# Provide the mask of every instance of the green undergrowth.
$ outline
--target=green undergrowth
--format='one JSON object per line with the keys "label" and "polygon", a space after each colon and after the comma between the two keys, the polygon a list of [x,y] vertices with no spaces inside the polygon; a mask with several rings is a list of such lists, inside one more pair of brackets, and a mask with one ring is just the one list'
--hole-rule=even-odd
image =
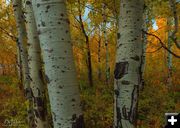
{"label": "green undergrowth", "polygon": [[113,108],[112,103],[113,105],[113,90],[112,86],[108,85],[105,85],[100,82],[95,81],[94,83],[95,83],[93,87],[89,87],[87,83],[82,81],[80,81],[81,93],[81,97],[84,114],[86,128],[111,128],[112,126]]}
{"label": "green undergrowth", "polygon": [[[164,113],[169,112],[180,112],[180,93],[177,91],[178,89],[169,90],[166,86],[165,82],[160,79],[158,80],[156,76],[153,77],[148,75],[145,78],[145,86],[142,92],[141,90],[139,95],[138,116],[138,128],[163,128],[165,119]],[[90,87],[87,82],[87,80],[81,79],[79,81],[79,85],[81,96],[83,112],[84,112],[84,117],[86,128],[112,128],[113,120],[113,81],[108,85],[101,81],[95,80],[94,82],[94,86]],[[5,120],[16,121],[23,123],[23,127],[22,125],[21,128],[26,128],[26,115],[27,117],[26,108],[27,104],[26,104],[23,92],[19,88],[18,81],[16,77],[10,76],[1,76],[0,79],[0,120],[1,127]],[[50,107],[48,107],[48,108],[50,112]],[[49,115],[49,121],[51,118]],[[177,84],[179,83],[174,83]]]}
{"label": "green undergrowth", "polygon": [[21,90],[19,89],[18,82],[17,78],[16,78],[12,76],[0,76],[0,128],[3,127],[15,127],[19,128],[19,127],[23,128],[27,128],[26,124],[26,106],[24,96]]}
{"label": "green undergrowth", "polygon": [[[162,81],[156,76],[152,77],[146,76],[145,82],[146,81],[143,91],[140,91],[139,101],[138,110],[138,122],[139,128],[163,128],[165,124],[165,113],[167,113],[180,112],[180,92],[172,90],[173,89],[170,90],[167,86],[166,82]],[[174,86],[170,87],[173,88],[173,87]],[[177,83],[172,83],[175,84]]]}

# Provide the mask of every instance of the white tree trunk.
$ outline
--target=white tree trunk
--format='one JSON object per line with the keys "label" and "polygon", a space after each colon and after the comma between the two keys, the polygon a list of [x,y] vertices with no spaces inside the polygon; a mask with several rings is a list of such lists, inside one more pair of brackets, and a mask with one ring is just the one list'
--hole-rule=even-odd
{"label": "white tree trunk", "polygon": [[25,3],[25,9],[26,25],[28,32],[27,30],[28,44],[28,56],[29,70],[30,86],[32,90],[33,96],[33,103],[34,121],[35,124],[34,124],[33,128],[44,128],[48,127],[47,116],[47,112],[45,94],[45,84],[43,83],[42,70],[41,65],[42,67],[40,44],[36,26],[35,20],[32,7],[32,4],[30,0],[26,0]]}
{"label": "white tree trunk", "polygon": [[106,82],[107,86],[109,83],[110,73],[109,58],[108,42],[108,41],[106,29],[106,25],[107,27],[106,23],[107,21],[107,17],[105,11],[106,13],[106,6],[103,2],[103,27],[104,41],[106,52],[106,72],[105,70],[106,74]]}
{"label": "white tree trunk", "polygon": [[30,87],[29,73],[28,64],[28,58],[26,44],[27,46],[27,38],[25,24],[24,17],[22,9],[22,1],[20,0],[13,0],[14,15],[15,17],[17,27],[18,35],[18,40],[17,44],[20,51],[20,56],[22,63],[23,78],[23,82],[25,93],[26,98],[29,102],[28,115],[28,122],[30,126],[33,122],[32,104],[32,91]]}
{"label": "white tree trunk", "polygon": [[142,45],[142,41],[141,39],[142,35],[143,9],[144,1],[142,0],[121,0],[120,13],[119,27],[118,38],[117,48],[116,59],[116,65],[114,73],[115,77],[115,88],[114,121],[114,128],[132,128],[136,127],[137,113],[138,91],[139,86],[141,81],[141,67]]}
{"label": "white tree trunk", "polygon": [[71,40],[70,35],[69,22],[66,10],[65,0],[33,0],[33,9],[35,14],[36,24],[38,29],[40,42],[44,63],[46,78],[47,83],[52,115],[53,119],[54,128],[82,128],[84,127],[80,101],[79,91],[78,88],[78,84],[76,76],[75,66],[73,57]]}
{"label": "white tree trunk", "polygon": [[[167,83],[169,87],[172,85],[172,54],[168,52],[167,53],[167,60],[168,74]],[[171,50],[172,50],[172,42],[170,37],[172,34],[172,32],[170,28],[172,27],[172,18],[167,18],[167,24],[169,29],[168,30],[168,49]]]}
{"label": "white tree trunk", "polygon": [[102,75],[101,66],[101,31],[99,27],[99,33],[98,46],[98,73],[97,71],[98,75],[98,79],[101,80],[101,73]]}

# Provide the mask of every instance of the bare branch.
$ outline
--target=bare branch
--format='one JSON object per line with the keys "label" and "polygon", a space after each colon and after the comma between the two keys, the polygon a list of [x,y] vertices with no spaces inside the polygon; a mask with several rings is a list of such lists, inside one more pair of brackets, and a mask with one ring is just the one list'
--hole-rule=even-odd
{"label": "bare branch", "polygon": [[8,37],[10,37],[13,41],[17,41],[17,37],[13,35],[11,35],[8,31],[1,27],[0,28]]}
{"label": "bare branch", "polygon": [[155,50],[150,52],[145,52],[148,53],[154,53],[158,51],[162,48],[164,48],[162,46],[160,47],[159,48]]}
{"label": "bare branch", "polygon": [[180,58],[180,56],[168,49],[158,36],[155,35],[147,32],[143,30],[142,31],[146,34],[152,36],[158,39],[160,44],[161,44],[161,46],[175,57],[178,58]]}

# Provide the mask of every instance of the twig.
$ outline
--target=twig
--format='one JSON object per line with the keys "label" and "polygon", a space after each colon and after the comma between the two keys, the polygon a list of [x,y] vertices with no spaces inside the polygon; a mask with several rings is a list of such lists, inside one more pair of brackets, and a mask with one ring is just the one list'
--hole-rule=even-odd
{"label": "twig", "polygon": [[154,51],[148,52],[145,53],[154,53],[158,51],[162,48],[164,48],[162,46],[160,47]]}
{"label": "twig", "polygon": [[158,36],[155,35],[147,32],[143,30],[142,31],[146,34],[152,36],[158,39],[160,44],[161,44],[161,46],[175,57],[178,58],[180,58],[180,56],[176,54],[167,48],[165,45]]}

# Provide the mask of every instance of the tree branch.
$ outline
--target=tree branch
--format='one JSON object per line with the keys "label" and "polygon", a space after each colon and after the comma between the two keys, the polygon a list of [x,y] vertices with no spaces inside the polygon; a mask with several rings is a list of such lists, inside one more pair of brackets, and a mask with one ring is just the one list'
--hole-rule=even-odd
{"label": "tree branch", "polygon": [[0,27],[1,30],[9,37],[14,41],[17,41],[17,37],[16,37],[12,35],[6,30],[4,28]]}
{"label": "tree branch", "polygon": [[161,44],[161,46],[175,57],[178,58],[180,58],[180,56],[176,54],[167,48],[165,45],[158,36],[155,35],[147,32],[143,30],[142,29],[143,33],[144,33],[148,35],[152,36],[158,39],[160,44]]}
{"label": "tree branch", "polygon": [[150,52],[145,52],[148,53],[154,53],[158,51],[162,48],[162,46],[160,47],[155,50]]}

